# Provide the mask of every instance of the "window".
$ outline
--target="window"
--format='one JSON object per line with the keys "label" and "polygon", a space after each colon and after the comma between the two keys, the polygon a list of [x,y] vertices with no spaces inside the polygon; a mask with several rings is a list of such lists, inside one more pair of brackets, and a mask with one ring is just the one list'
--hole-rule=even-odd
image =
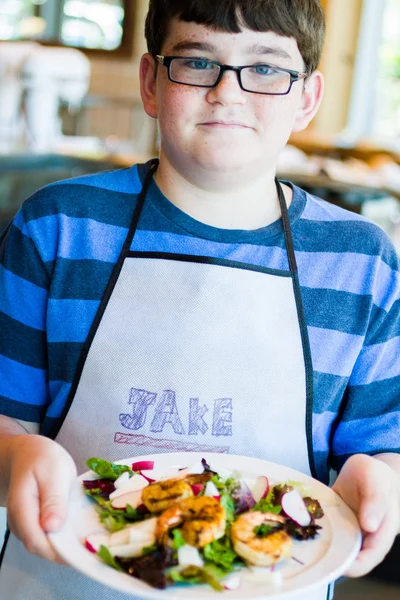
{"label": "window", "polygon": [[354,75],[352,95],[347,126],[342,135],[347,142],[355,142],[360,138],[372,138],[376,143],[398,151],[400,147],[400,0],[364,0],[363,11],[360,27],[358,47]]}
{"label": "window", "polygon": [[0,0],[0,40],[17,40],[28,39],[82,48],[112,51],[121,47],[124,37],[124,27],[127,9],[127,0]]}

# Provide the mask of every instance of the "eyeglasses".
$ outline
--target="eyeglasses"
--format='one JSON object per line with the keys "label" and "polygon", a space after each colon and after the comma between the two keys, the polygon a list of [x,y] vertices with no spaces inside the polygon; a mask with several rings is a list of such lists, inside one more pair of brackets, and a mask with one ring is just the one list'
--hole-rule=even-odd
{"label": "eyeglasses", "polygon": [[226,71],[232,71],[236,72],[239,84],[242,90],[253,93],[269,95],[287,95],[291,90],[293,83],[307,77],[307,73],[303,73],[266,64],[258,64],[242,66],[232,66],[223,64],[203,58],[168,56],[156,55],[157,61],[168,69],[168,76],[170,81],[181,84],[196,87],[213,88],[218,85]]}

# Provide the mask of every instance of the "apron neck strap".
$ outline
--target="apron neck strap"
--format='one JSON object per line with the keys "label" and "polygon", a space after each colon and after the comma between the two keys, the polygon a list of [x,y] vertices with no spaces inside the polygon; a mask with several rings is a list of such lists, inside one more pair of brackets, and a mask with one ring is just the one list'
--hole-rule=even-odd
{"label": "apron neck strap", "polygon": [[[297,269],[291,229],[287,206],[282,187],[278,179],[275,177],[275,182],[278,194],[278,197],[281,210],[283,229],[284,233],[286,250],[288,258],[289,266],[291,273],[296,273]],[[159,164],[159,159],[153,159],[146,177],[141,191],[139,196],[133,217],[129,233],[124,243],[123,252],[129,252],[133,238],[135,234],[150,184]]]}
{"label": "apron neck strap", "polygon": [[287,205],[281,184],[277,178],[275,178],[275,182],[278,194],[279,203],[281,208],[282,224],[284,233],[286,250],[288,259],[289,267],[292,274],[297,273],[297,267],[294,248],[291,228]]}

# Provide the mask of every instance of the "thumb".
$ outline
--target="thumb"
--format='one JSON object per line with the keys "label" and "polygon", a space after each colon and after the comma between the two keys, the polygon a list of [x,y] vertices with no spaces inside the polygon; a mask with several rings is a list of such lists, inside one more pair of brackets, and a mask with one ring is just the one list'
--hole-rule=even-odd
{"label": "thumb", "polygon": [[375,485],[372,489],[367,487],[361,492],[359,512],[359,520],[361,528],[366,532],[373,533],[379,529],[385,516],[388,504],[388,500],[386,496],[378,491]]}
{"label": "thumb", "polygon": [[40,494],[40,522],[41,526],[46,533],[58,531],[63,525],[67,516],[68,504],[70,490],[73,480],[72,476],[66,476],[64,472],[62,476],[52,480],[46,480],[41,483],[39,494]]}

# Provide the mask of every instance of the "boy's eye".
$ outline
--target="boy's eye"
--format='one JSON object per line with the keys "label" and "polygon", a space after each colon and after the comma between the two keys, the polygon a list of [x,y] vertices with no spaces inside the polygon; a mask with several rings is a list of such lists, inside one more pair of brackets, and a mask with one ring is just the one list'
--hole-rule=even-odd
{"label": "boy's eye", "polygon": [[205,59],[191,59],[185,61],[185,66],[192,69],[197,70],[201,70],[212,69],[213,67],[212,63],[209,61]]}
{"label": "boy's eye", "polygon": [[277,72],[269,66],[267,65],[256,65],[252,68],[254,69],[254,73],[258,75],[264,75],[262,76],[276,74]]}

